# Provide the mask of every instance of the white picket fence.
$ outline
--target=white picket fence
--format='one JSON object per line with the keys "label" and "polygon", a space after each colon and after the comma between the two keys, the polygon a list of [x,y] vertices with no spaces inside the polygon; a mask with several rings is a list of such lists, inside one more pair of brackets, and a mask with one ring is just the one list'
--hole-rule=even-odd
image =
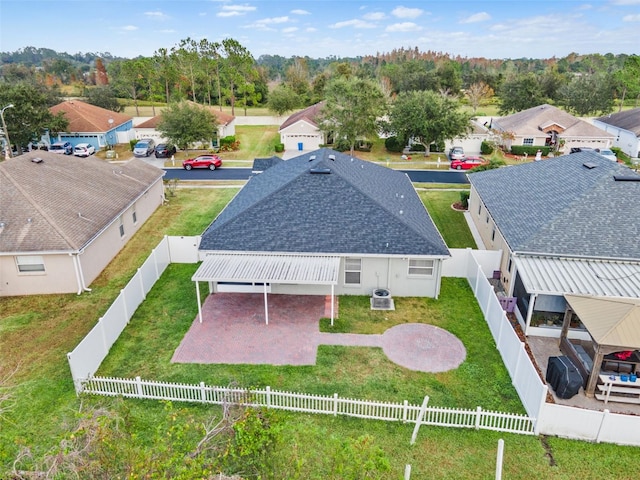
{"label": "white picket fence", "polygon": [[[409,404],[406,400],[402,403],[373,401],[345,398],[340,397],[337,393],[332,396],[298,393],[273,390],[268,386],[264,389],[248,389],[208,386],[203,383],[197,384],[182,384],[142,380],[139,376],[134,379],[94,377],[82,382],[82,391],[89,394],[212,404],[236,404],[298,412],[344,416],[387,421],[400,421],[404,423],[417,423],[421,405]],[[487,411],[478,406],[475,410],[440,407],[427,407],[425,415],[419,424],[424,425],[481,429],[531,435],[535,433],[534,420],[526,415]]]}

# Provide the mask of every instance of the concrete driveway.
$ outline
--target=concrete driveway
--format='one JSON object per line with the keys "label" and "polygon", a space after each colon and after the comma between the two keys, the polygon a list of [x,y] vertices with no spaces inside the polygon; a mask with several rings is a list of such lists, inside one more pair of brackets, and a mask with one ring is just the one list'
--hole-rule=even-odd
{"label": "concrete driveway", "polygon": [[461,341],[447,331],[432,325],[416,323],[396,325],[380,335],[325,333],[319,332],[319,318],[330,317],[330,297],[309,295],[268,295],[269,325],[265,324],[263,293],[217,293],[208,296],[202,308],[203,318],[202,324],[196,318],[171,359],[174,363],[304,365],[315,365],[318,345],[359,346],[381,348],[391,361],[410,370],[426,372],[441,372],[457,368],[466,359],[466,351]]}

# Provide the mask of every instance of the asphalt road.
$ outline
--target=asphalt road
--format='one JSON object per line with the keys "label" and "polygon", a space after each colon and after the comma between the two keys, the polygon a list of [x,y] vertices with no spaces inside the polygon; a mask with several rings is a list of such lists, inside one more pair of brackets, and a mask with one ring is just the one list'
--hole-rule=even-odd
{"label": "asphalt road", "polygon": [[[166,172],[165,179],[172,179],[177,178],[183,181],[196,180],[200,181],[207,180],[247,180],[251,174],[251,168],[223,168],[212,171],[205,169],[196,169],[189,171],[179,168],[173,168],[165,169]],[[412,182],[423,183],[467,184],[468,182],[465,172],[453,171],[423,170],[401,170],[408,175]]]}

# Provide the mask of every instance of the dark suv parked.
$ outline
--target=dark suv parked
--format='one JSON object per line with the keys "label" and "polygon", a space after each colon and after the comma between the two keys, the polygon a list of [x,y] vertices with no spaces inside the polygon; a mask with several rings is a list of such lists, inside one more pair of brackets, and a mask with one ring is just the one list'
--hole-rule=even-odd
{"label": "dark suv parked", "polygon": [[161,143],[155,147],[155,158],[168,158],[176,153],[176,148],[174,145]]}

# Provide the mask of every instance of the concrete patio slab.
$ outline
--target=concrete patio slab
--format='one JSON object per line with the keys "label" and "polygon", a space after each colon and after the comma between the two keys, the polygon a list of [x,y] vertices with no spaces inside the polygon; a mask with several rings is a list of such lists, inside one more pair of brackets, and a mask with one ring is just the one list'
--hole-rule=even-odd
{"label": "concrete patio slab", "polygon": [[[328,333],[319,331],[319,318],[330,317],[331,305],[330,297],[307,295],[268,295],[269,325],[265,323],[263,294],[243,293],[219,293],[208,296],[202,308],[203,323],[196,318],[172,357],[172,362],[183,363],[256,364],[287,365],[315,365],[318,345],[359,346],[381,348],[391,361],[408,369],[426,372],[441,372],[456,368],[465,360],[466,352],[461,341],[447,331],[431,325],[417,323],[398,325],[379,335]],[[334,305],[336,314],[339,309]]]}

